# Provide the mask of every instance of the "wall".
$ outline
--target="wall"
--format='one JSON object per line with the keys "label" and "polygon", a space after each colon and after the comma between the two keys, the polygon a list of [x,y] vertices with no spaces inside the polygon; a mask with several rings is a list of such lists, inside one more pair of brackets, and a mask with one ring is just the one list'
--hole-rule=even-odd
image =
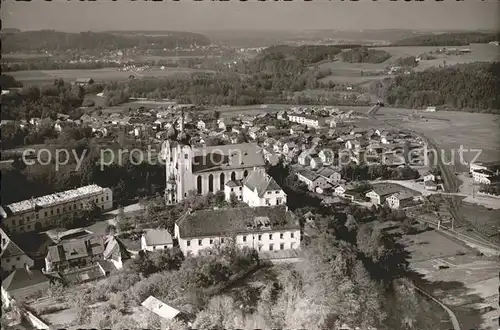
{"label": "wall", "polygon": [[[270,245],[273,244],[273,250],[280,250],[280,244],[283,244],[283,250],[294,249],[298,249],[300,246],[300,229],[295,230],[269,231],[263,231],[252,233],[251,232],[240,234],[235,237],[236,243],[240,248],[245,246],[256,249],[258,251],[270,251]],[[205,237],[185,239],[179,237],[178,239],[180,248],[184,255],[190,253],[193,255],[197,255],[202,250],[209,247],[213,247],[217,242],[221,243],[221,237],[215,236],[211,237]],[[223,242],[227,242],[231,238],[225,238]],[[190,246],[187,246],[187,241],[190,241]],[[201,239],[201,245],[198,243]]]}
{"label": "wall", "polygon": [[25,265],[28,265],[31,269],[34,265],[34,261],[26,255],[24,253],[23,255],[15,256],[7,258],[2,258],[1,263],[1,267],[3,270],[8,272],[14,269],[18,269],[25,268]]}

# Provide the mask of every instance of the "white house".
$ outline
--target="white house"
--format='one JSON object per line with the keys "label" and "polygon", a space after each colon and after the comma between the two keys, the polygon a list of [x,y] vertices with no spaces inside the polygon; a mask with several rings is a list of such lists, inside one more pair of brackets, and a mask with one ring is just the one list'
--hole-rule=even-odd
{"label": "white house", "polygon": [[243,202],[247,203],[250,207],[265,206],[270,206],[286,204],[287,200],[287,196],[282,189],[271,176],[265,173],[264,169],[258,169],[250,173],[243,181],[243,190],[242,194]]}
{"label": "white house", "polygon": [[339,196],[343,196],[346,191],[346,188],[344,186],[340,185],[339,185],[334,188],[334,193]]}
{"label": "white house", "polygon": [[405,191],[398,192],[387,197],[386,200],[387,205],[392,209],[396,209],[403,208],[407,206],[413,202],[416,198],[414,194],[410,191],[405,190]]}
{"label": "white house", "polygon": [[151,251],[168,249],[173,247],[173,241],[171,236],[169,232],[165,229],[148,229],[141,237],[141,249],[147,251]]}
{"label": "white house", "polygon": [[491,184],[491,180],[490,178],[494,176],[494,173],[489,170],[485,169],[479,169],[472,171],[473,178],[475,182],[486,184]]}
{"label": "white house", "polygon": [[403,191],[405,189],[401,186],[392,184],[380,184],[375,186],[374,185],[373,189],[364,195],[371,200],[369,201],[374,205],[380,205],[385,203],[386,198],[393,194]]}
{"label": "white house", "polygon": [[226,182],[224,186],[224,190],[225,196],[226,201],[230,201],[231,195],[231,194],[235,194],[237,199],[239,200],[243,200],[243,188],[242,181],[240,180],[231,180],[227,182]]}
{"label": "white house", "polygon": [[310,160],[309,164],[312,169],[318,169],[322,167],[323,165],[323,164],[319,156],[316,154],[317,155],[312,155]]}
{"label": "white house", "polygon": [[325,122],[324,118],[311,115],[303,114],[289,114],[288,116],[288,120],[292,122],[295,122],[308,127],[318,128],[324,126]]}
{"label": "white house", "polygon": [[123,262],[131,258],[131,254],[126,248],[120,240],[113,235],[110,235],[105,238],[104,244],[105,248],[103,254],[103,258],[108,261],[112,263],[116,269],[123,269]]}
{"label": "white house", "polygon": [[19,246],[12,241],[2,229],[0,229],[1,243],[1,253],[0,251],[1,267],[4,272],[9,272],[16,269],[29,268],[33,267],[34,261],[29,257],[26,254]]}
{"label": "white house", "polygon": [[253,248],[259,252],[265,252],[285,250],[295,250],[300,248],[300,226],[297,217],[283,205],[271,207],[256,207],[209,210],[201,210],[194,212],[187,211],[176,223],[174,231],[181,250],[186,256],[192,255],[196,256],[202,250],[232,241],[239,247]]}

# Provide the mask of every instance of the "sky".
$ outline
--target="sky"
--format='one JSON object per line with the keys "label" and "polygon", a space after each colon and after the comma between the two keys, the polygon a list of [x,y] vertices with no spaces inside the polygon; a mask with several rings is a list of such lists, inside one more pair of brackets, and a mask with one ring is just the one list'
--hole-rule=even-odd
{"label": "sky", "polygon": [[356,30],[371,29],[452,30],[500,29],[500,1],[492,0],[468,0],[457,2],[453,0],[413,2],[381,0],[376,1],[362,0],[354,2],[335,0],[315,0],[308,2],[297,0],[290,2],[258,2],[258,0],[218,2],[188,0],[156,2],[121,0],[114,2],[107,0],[98,0],[94,2],[57,0],[50,2],[35,0],[31,2],[16,2],[12,0],[3,0],[1,14],[3,28],[17,28],[23,30],[51,29],[70,32],[114,30],[173,30],[199,32],[213,30],[290,30],[323,29]]}

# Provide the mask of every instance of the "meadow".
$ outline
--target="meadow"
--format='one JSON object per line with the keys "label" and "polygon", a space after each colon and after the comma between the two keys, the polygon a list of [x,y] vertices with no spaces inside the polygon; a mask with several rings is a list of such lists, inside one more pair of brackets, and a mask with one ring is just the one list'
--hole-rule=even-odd
{"label": "meadow", "polygon": [[91,78],[98,83],[113,80],[117,81],[129,79],[129,75],[133,75],[137,78],[166,77],[177,74],[200,72],[209,72],[206,70],[184,68],[167,68],[165,70],[155,69],[140,72],[124,71],[119,71],[115,68],[93,69],[69,70],[40,70],[20,71],[10,72],[9,74],[25,85],[39,85],[41,84],[52,83],[54,79],[61,79],[69,81],[72,81],[78,78]]}
{"label": "meadow", "polygon": [[[434,46],[418,46],[412,47],[408,46],[394,47],[386,46],[388,47],[377,47],[377,49],[386,51],[393,56],[382,63],[348,63],[338,60],[334,62],[322,63],[319,68],[332,70],[331,75],[320,80],[325,83],[329,81],[337,83],[344,83],[356,85],[361,85],[371,81],[385,78],[389,75],[374,75],[379,74],[392,65],[394,65],[397,59],[412,56],[416,57],[424,53],[428,53],[444,47]],[[437,58],[430,60],[423,60],[419,62],[418,66],[413,69],[416,71],[421,71],[433,67],[443,66],[443,64],[450,65],[480,61],[490,62],[500,60],[500,47],[488,44],[472,44],[466,47],[458,47],[459,49],[464,48],[470,49],[472,53],[460,55],[432,54]],[[371,73],[371,77],[366,75]]]}

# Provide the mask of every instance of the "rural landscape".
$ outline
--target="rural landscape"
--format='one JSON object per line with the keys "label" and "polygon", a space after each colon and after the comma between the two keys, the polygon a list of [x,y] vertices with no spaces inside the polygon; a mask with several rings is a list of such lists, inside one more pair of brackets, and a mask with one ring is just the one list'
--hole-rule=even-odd
{"label": "rural landscape", "polygon": [[117,30],[84,32],[6,28],[1,31],[1,219],[2,329],[79,329],[84,328],[192,330],[233,329],[435,330],[496,329],[500,326],[498,298],[500,251],[500,32],[487,30],[369,29],[364,30],[238,31]]}

